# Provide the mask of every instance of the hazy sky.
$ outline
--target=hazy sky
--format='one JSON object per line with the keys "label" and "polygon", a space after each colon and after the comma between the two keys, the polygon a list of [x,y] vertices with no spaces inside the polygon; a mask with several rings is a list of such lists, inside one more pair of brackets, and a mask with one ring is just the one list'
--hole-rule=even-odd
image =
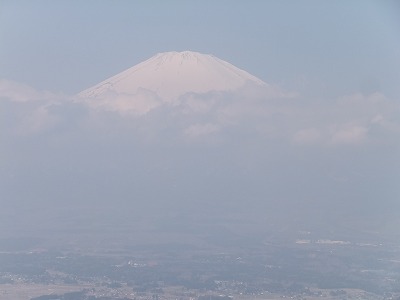
{"label": "hazy sky", "polygon": [[364,90],[368,91],[379,90],[390,96],[398,96],[400,92],[400,4],[396,1],[184,1],[14,1],[0,0],[0,78],[21,82],[37,88],[71,94],[78,92],[159,52],[190,50],[214,55],[228,61],[268,82],[273,82],[290,89],[305,90],[313,94],[338,95]]}
{"label": "hazy sky", "polygon": [[[399,234],[400,118],[400,6],[398,1],[84,1],[36,1],[0,0],[0,230],[9,235],[18,227],[22,231],[37,226],[52,228],[67,226],[72,222],[68,217],[86,219],[96,213],[100,220],[106,215],[119,221],[130,215],[169,220],[199,213],[218,221],[224,214],[241,215],[249,223],[290,224],[296,229],[308,230],[366,225]],[[93,109],[74,98],[75,94],[160,52],[192,50],[217,56],[273,85],[279,93],[244,88],[232,93],[194,95],[190,101],[202,102],[203,112],[187,109],[188,99],[182,98],[177,106],[161,105],[142,116]]]}

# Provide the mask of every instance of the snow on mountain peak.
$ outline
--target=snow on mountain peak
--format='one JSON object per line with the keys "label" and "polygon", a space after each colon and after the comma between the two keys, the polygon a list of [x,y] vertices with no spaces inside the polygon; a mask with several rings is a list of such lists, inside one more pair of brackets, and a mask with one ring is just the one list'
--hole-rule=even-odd
{"label": "snow on mountain peak", "polygon": [[203,93],[215,90],[220,91],[233,90],[242,86],[248,81],[260,84],[264,84],[261,80],[227,62],[213,56],[189,51],[171,52],[160,53],[143,62],[128,69],[80,93],[80,96],[87,97],[97,97],[106,92],[112,91],[118,93],[129,94],[133,94],[137,93],[138,88],[143,88],[156,93],[161,98],[168,101],[178,97],[188,92]]}
{"label": "snow on mountain peak", "polygon": [[131,109],[139,108],[142,112],[146,112],[156,106],[158,106],[158,102],[174,103],[181,96],[187,93],[206,93],[212,91],[230,91],[235,90],[250,82],[257,85],[266,85],[263,81],[245,71],[238,68],[233,65],[214,56],[190,51],[185,51],[181,52],[167,52],[157,54],[149,59],[130,68],[92,87],[81,92],[79,96],[83,98],[96,99],[104,99],[112,95],[118,97],[119,102],[112,105],[118,105],[119,109]]}

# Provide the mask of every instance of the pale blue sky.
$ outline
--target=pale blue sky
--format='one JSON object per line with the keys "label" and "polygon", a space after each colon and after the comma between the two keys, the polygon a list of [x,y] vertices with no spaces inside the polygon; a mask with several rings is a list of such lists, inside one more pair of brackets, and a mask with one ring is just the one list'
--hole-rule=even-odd
{"label": "pale blue sky", "polygon": [[25,83],[35,88],[71,94],[78,92],[159,52],[175,50],[190,50],[213,54],[242,68],[266,81],[307,94],[334,96],[361,91],[369,92],[379,90],[391,97],[400,96],[400,4],[396,1],[42,1],[17,1],[0,0],[0,78]]}

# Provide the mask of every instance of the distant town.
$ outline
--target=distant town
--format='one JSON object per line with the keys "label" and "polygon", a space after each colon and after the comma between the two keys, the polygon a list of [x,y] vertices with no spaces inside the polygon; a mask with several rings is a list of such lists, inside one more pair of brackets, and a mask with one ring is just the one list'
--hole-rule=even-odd
{"label": "distant town", "polygon": [[113,252],[95,253],[71,251],[63,251],[42,248],[4,251],[0,252],[0,299],[9,300],[165,300],[173,299],[186,300],[275,299],[400,299],[400,249],[398,245],[370,244],[353,243],[349,241],[323,239],[313,240],[296,239],[291,244],[266,243],[258,247],[239,247],[219,252],[215,249],[198,248],[176,249],[165,247],[151,247],[117,253]]}

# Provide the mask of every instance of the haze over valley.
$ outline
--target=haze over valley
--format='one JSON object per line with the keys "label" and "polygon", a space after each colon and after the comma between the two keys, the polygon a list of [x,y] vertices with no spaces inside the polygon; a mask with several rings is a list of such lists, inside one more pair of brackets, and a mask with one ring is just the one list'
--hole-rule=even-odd
{"label": "haze over valley", "polygon": [[[220,59],[194,51],[162,53],[75,96],[44,95],[30,101],[30,90],[18,95],[19,84],[3,81],[2,86],[7,93],[3,101],[13,116],[6,119],[10,130],[3,135],[11,141],[3,150],[8,158],[2,170],[4,196],[10,200],[2,211],[9,227],[4,233],[30,235],[32,230],[42,234],[53,229],[81,233],[85,231],[114,232],[115,225],[124,232],[153,230],[200,231],[209,234],[238,234],[242,239],[254,234],[261,241],[270,235],[295,237],[298,232],[325,232],[318,238],[345,237],[373,233],[382,238],[397,233],[390,228],[397,225],[395,185],[398,164],[395,150],[398,145],[394,103],[379,93],[349,95],[326,104],[302,99],[300,95],[266,83]],[[394,138],[382,140],[383,133]]]}

